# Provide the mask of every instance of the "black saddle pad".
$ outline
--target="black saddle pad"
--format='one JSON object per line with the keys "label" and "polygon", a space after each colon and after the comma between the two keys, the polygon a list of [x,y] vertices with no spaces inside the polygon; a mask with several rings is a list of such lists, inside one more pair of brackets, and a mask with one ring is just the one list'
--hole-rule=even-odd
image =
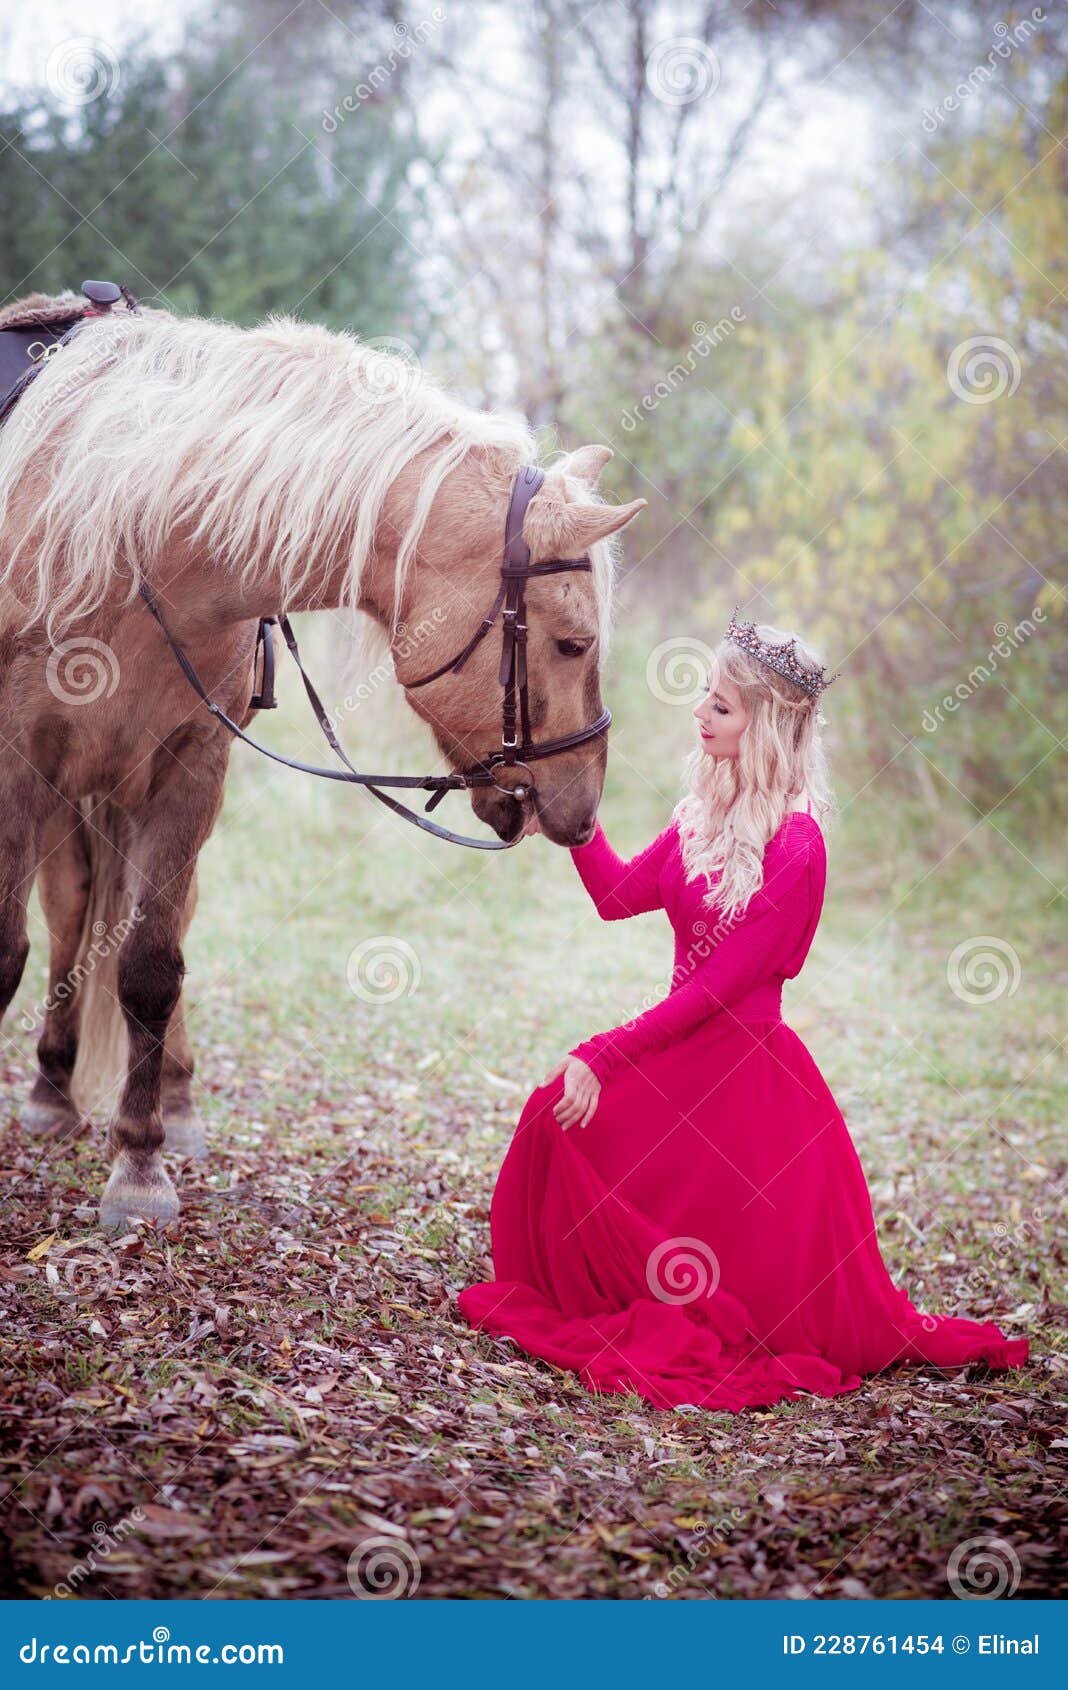
{"label": "black saddle pad", "polygon": [[0,330],[0,404],[36,361],[30,354],[30,349],[52,344],[60,339],[80,317],[75,316],[69,321],[49,324],[40,328],[12,328]]}

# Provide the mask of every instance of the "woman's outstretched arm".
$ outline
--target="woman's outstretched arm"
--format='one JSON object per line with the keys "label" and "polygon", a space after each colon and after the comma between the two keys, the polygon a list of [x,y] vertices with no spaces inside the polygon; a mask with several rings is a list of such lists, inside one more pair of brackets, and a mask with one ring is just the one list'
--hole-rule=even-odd
{"label": "woman's outstretched arm", "polygon": [[788,970],[811,923],[818,914],[824,890],[825,862],[822,840],[814,828],[790,840],[746,910],[680,986],[652,1008],[622,1026],[598,1034],[571,1050],[602,1082],[621,1064],[634,1062],[646,1051],[664,1048],[688,1035],[710,1016],[728,1008],[756,984]]}
{"label": "woman's outstretched arm", "polygon": [[603,920],[617,920],[664,907],[660,886],[660,871],[676,836],[674,824],[665,830],[634,858],[626,862],[615,853],[599,822],[594,836],[586,845],[572,849],[571,854],[582,880]]}

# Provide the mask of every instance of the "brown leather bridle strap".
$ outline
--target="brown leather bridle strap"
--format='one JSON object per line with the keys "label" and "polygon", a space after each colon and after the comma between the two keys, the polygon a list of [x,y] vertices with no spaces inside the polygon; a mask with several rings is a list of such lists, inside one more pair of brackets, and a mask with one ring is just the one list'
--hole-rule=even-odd
{"label": "brown leather bridle strap", "polygon": [[[362,785],[386,806],[417,827],[447,841],[480,850],[508,849],[514,842],[466,837],[417,815],[381,788],[429,791],[428,812],[450,791],[492,785],[519,800],[528,794],[523,784],[502,788],[497,777],[502,767],[527,769],[530,763],[575,749],[605,732],[613,719],[607,709],[582,728],[550,740],[535,742],[531,735],[527,663],[526,583],[529,578],[558,572],[591,570],[590,559],[558,559],[532,565],[523,530],[528,506],[545,481],[544,470],[528,465],[520,469],[513,484],[506,519],[501,581],[492,606],[461,651],[429,674],[403,684],[406,691],[425,686],[451,672],[459,672],[502,614],[502,644],[499,678],[503,692],[501,748],[482,762],[456,774],[435,776],[370,775],[356,769],[340,744],[316,690],[304,666],[287,616],[276,619],[299,671],[316,720],[343,769],[326,768],[287,758],[252,738],[212,700],[191,661],[168,628],[149,583],[142,581],[138,590],[193,690],[226,731],[277,763],[322,778]],[[107,315],[122,296],[131,311],[139,311],[138,303],[124,286],[88,280],[82,287],[90,307],[80,307],[76,319],[35,326],[24,353],[33,359],[27,367],[20,347],[30,331],[4,330],[11,343],[6,390],[0,391],[0,421],[2,425],[42,367],[91,320]],[[276,618],[264,616],[258,623],[254,663],[261,681],[250,702],[256,709],[274,709],[274,650],[270,629]],[[34,341],[42,348],[34,358]]]}
{"label": "brown leather bridle strap", "polygon": [[158,624],[186,679],[217,721],[233,736],[273,761],[289,768],[321,778],[364,787],[381,803],[415,826],[449,842],[484,850],[506,849],[518,842],[474,838],[458,834],[419,815],[380,789],[383,785],[412,790],[462,790],[472,782],[460,774],[427,777],[365,774],[356,770],[340,746],[326,712],[300,659],[294,636],[287,617],[277,619],[288,647],[298,664],[317,722],[331,746],[347,767],[341,769],[309,764],[276,752],[251,736],[211,698],[183,649],[167,627],[151,589],[143,581],[138,591],[147,608]]}
{"label": "brown leather bridle strap", "polygon": [[[456,774],[431,776],[370,774],[357,770],[338,740],[326,710],[304,666],[289,619],[284,615],[276,618],[286,644],[297,667],[317,723],[343,767],[338,769],[308,764],[276,752],[251,737],[212,700],[186,653],[167,627],[151,587],[143,581],[138,590],[193,689],[226,731],[277,763],[314,776],[362,786],[381,803],[413,825],[448,842],[480,850],[508,849],[518,842],[468,837],[443,827],[391,797],[383,788],[429,791],[427,810],[434,808],[448,792],[492,785],[512,796],[525,796],[524,787],[500,787],[497,775],[500,768],[520,766],[577,748],[608,729],[612,718],[608,709],[582,728],[550,740],[533,742],[530,733],[526,660],[525,583],[529,577],[591,568],[590,560],[552,560],[532,565],[521,531],[527,505],[545,479],[541,470],[527,468],[517,477],[509,507],[502,581],[493,605],[461,652],[427,676],[402,684],[408,691],[460,670],[504,609],[500,678],[503,689],[501,749],[484,761]],[[264,655],[262,689],[252,702],[268,709],[273,703],[273,653],[267,627],[273,618],[262,619],[256,640]],[[522,738],[516,732],[518,714]]]}
{"label": "brown leather bridle strap", "polygon": [[[427,685],[450,672],[457,673],[491,629],[503,605],[505,609],[505,631],[499,683],[505,688],[508,683],[506,671],[510,646],[509,619],[514,627],[515,609],[515,581],[531,571],[530,553],[522,534],[529,503],[544,483],[544,472],[535,466],[524,466],[518,473],[513,484],[506,521],[504,556],[501,571],[501,585],[490,609],[470,640],[460,653],[429,674],[409,682],[401,682],[406,691]],[[588,562],[564,567],[589,568]]]}
{"label": "brown leather bridle strap", "polygon": [[[522,799],[528,791],[522,784],[502,788],[497,777],[501,767],[515,768],[577,748],[606,731],[613,719],[607,709],[584,727],[554,739],[536,742],[531,737],[527,665],[526,581],[531,577],[592,568],[589,560],[553,560],[533,565],[522,533],[528,505],[545,481],[543,470],[525,465],[515,478],[508,508],[500,585],[492,606],[461,651],[427,676],[402,684],[407,691],[427,685],[451,672],[459,672],[503,612],[499,680],[503,690],[501,748],[484,761],[456,774],[432,776],[379,775],[360,772],[346,755],[304,665],[288,618],[283,614],[276,619],[302,680],[317,723],[343,768],[323,767],[288,758],[252,738],[212,700],[188,656],[167,626],[151,586],[143,580],[138,590],[190,685],[218,722],[232,735],[275,762],[317,777],[359,785],[409,823],[446,841],[479,850],[507,850],[517,842],[460,835],[410,810],[382,788],[429,791],[426,811],[433,809],[448,792],[492,785],[511,796]],[[93,308],[75,320],[33,331],[43,348],[35,363],[21,369],[0,399],[0,424],[7,418],[46,360],[68,343],[92,318],[105,315],[122,294],[133,311],[139,308],[127,290],[108,283],[86,282],[83,289]],[[270,629],[276,618],[261,618],[257,631],[255,663],[261,682],[250,702],[256,709],[274,709],[274,650]]]}
{"label": "brown leather bridle strap", "polygon": [[[502,647],[498,679],[503,691],[501,752],[496,760],[507,766],[531,762],[576,747],[608,728],[612,715],[607,709],[593,722],[569,735],[540,743],[532,740],[529,706],[525,588],[528,579],[557,573],[591,571],[590,559],[555,559],[533,564],[523,533],[527,508],[544,483],[545,472],[535,466],[524,466],[515,478],[507,516],[501,586],[491,608],[460,653],[423,677],[401,683],[405,690],[414,690],[452,673],[458,673],[492,627],[503,607]],[[426,807],[431,810],[445,794],[439,791]]]}
{"label": "brown leather bridle strap", "polygon": [[502,582],[501,586],[490,610],[468,643],[457,657],[449,659],[433,672],[416,680],[402,684],[404,690],[411,690],[425,686],[451,672],[458,672],[490,630],[504,602],[506,593],[506,584]]}

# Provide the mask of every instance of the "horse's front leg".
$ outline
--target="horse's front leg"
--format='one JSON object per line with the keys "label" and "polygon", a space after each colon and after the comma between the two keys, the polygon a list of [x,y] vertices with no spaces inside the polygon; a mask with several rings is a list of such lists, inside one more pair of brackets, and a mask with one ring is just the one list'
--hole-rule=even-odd
{"label": "horse's front leg", "polygon": [[39,898],[51,939],[49,981],[41,1034],[37,1046],[38,1070],[34,1085],[20,1112],[20,1123],[25,1129],[61,1138],[77,1129],[81,1117],[71,1098],[71,1082],[77,1056],[81,976],[79,960],[90,890],[90,869],[81,817],[73,806],[63,805],[50,816],[43,832],[37,881]]}
{"label": "horse's front leg", "polygon": [[195,1062],[186,1024],[184,998],[180,996],[167,1030],[164,1049],[161,1089],[161,1105],[165,1134],[165,1148],[168,1154],[184,1157],[202,1158],[207,1154],[205,1125],[192,1090]]}
{"label": "horse's front leg", "polygon": [[[150,802],[134,817],[135,835],[131,861],[134,901],[132,924],[118,952],[118,996],[130,1040],[127,1079],[108,1135],[114,1163],[101,1201],[100,1224],[109,1229],[123,1228],[134,1214],[164,1222],[177,1218],[178,1196],[164,1167],[161,1152],[166,1138],[161,1103],[168,1028],[179,1003],[184,967],[181,942],[186,926],[197,855],[215,820],[220,803],[226,759],[212,745],[184,747],[182,760],[161,771]],[[196,777],[187,772],[186,764],[196,768]]]}

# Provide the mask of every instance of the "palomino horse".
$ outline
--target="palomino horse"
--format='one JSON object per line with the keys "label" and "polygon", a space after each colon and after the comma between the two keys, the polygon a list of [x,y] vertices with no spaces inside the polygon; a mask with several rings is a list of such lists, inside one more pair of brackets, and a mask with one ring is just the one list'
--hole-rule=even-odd
{"label": "palomino horse", "polygon": [[[35,875],[51,939],[50,978],[34,1086],[21,1115],[27,1128],[64,1136],[80,1123],[79,1078],[108,1029],[83,1019],[79,1053],[80,1002],[89,946],[116,941],[110,1036],[126,1034],[124,1078],[110,1124],[111,1172],[101,1201],[101,1224],[121,1228],[133,1214],[168,1222],[179,1208],[161,1153],[203,1154],[203,1129],[191,1090],[193,1060],[182,1011],[183,938],[193,911],[196,860],[219,812],[231,741],[217,718],[194,695],[138,590],[144,583],[214,702],[239,722],[249,721],[258,619],[276,612],[346,607],[367,613],[387,634],[402,687],[443,663],[471,637],[500,583],[503,531],[513,480],[533,445],[522,425],[463,407],[404,364],[321,327],[275,319],[254,330],[121,307],[86,323],[41,369],[0,432],[0,1015],[12,1000],[28,955],[27,900]],[[554,464],[527,509],[522,534],[533,560],[589,558],[589,572],[538,575],[528,581],[529,720],[541,739],[565,738],[596,718],[612,565],[608,541],[645,503],[610,507],[593,493],[609,449],[590,445]],[[475,813],[506,841],[536,826],[558,845],[580,844],[591,834],[605,767],[603,732],[526,770],[506,768],[470,795]],[[462,669],[408,695],[454,771],[471,768],[500,744],[499,637],[484,638]],[[56,306],[41,296],[0,313],[0,328],[27,305]],[[415,653],[402,630],[428,629]]]}

